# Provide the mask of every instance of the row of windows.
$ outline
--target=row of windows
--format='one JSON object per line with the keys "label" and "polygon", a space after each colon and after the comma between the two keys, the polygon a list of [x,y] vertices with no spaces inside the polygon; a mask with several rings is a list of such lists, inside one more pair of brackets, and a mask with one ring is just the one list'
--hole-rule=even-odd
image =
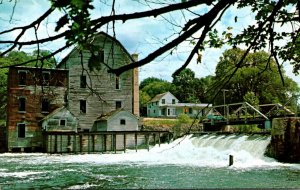
{"label": "row of windows", "polygon": [[[49,100],[47,98],[43,98],[41,101],[41,111],[44,112],[49,112],[50,104]],[[21,112],[25,112],[26,110],[26,98],[24,97],[19,97],[19,109],[17,109]]]}
{"label": "row of windows", "polygon": [[[25,70],[19,70],[18,73],[18,83],[21,87],[22,86],[26,85],[27,77],[27,71]],[[50,77],[50,72],[48,71],[43,71],[42,74],[42,84],[45,85],[49,85]]]}
{"label": "row of windows", "polygon": [[[49,100],[47,98],[43,98],[41,102],[41,111],[44,112],[49,112],[50,104]],[[24,97],[19,97],[19,112],[25,112],[26,110],[26,98]],[[80,113],[86,113],[86,100],[80,100]],[[122,108],[122,101],[116,101],[115,104],[115,108],[117,109]]]}
{"label": "row of windows", "polygon": [[[80,100],[80,113],[86,113],[87,108],[86,107],[86,100]],[[122,107],[122,101],[115,101],[115,109],[123,108]]]}
{"label": "row of windows", "polygon": [[[81,75],[80,78],[80,88],[86,88],[87,86],[87,79],[85,75]],[[118,75],[115,79],[115,89],[120,89],[121,85],[120,87],[120,78]]]}
{"label": "row of windows", "polygon": [[[18,138],[25,138],[26,136],[26,124],[24,123],[19,123],[17,124]],[[66,119],[60,119],[59,124],[61,127],[66,126],[67,122],[66,123]],[[120,119],[120,125],[126,125],[126,120],[124,119]]]}
{"label": "row of windows", "polygon": [[[172,104],[175,104],[176,103],[175,99],[172,99]],[[165,99],[162,99],[162,104],[165,104]]]}

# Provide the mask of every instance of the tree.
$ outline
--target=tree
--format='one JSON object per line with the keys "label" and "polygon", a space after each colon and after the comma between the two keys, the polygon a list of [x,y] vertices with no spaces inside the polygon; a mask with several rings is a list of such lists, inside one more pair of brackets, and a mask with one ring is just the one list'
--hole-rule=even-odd
{"label": "tree", "polygon": [[175,93],[174,95],[182,102],[195,102],[193,103],[199,102],[198,93],[197,95],[197,90],[201,84],[199,79],[195,78],[195,74],[191,69],[187,68],[183,70],[177,75],[175,77],[174,75],[173,82],[172,82],[176,88]]}
{"label": "tree", "polygon": [[[235,47],[239,45],[245,45],[247,48],[237,65],[239,67],[243,63],[246,56],[251,50],[260,50],[269,46],[270,54],[274,59],[278,67],[282,67],[277,58],[294,63],[295,73],[299,70],[298,54],[299,45],[297,45],[299,37],[299,10],[300,4],[298,0],[245,0],[241,1],[235,0],[206,0],[198,1],[194,0],[188,1],[184,0],[156,1],[140,0],[140,2],[149,5],[149,9],[144,11],[122,14],[116,14],[116,1],[112,0],[110,5],[111,9],[111,13],[96,18],[92,18],[91,13],[94,8],[93,0],[80,1],[76,0],[50,0],[51,6],[48,10],[33,22],[24,26],[20,26],[0,32],[1,39],[0,43],[6,47],[1,55],[5,55],[16,48],[22,49],[28,46],[50,42],[54,43],[65,38],[65,44],[57,48],[51,54],[44,56],[38,56],[31,61],[47,59],[73,45],[77,45],[78,48],[86,48],[89,41],[95,34],[101,30],[111,30],[114,35],[118,30],[116,23],[123,23],[125,26],[129,21],[146,18],[165,19],[167,14],[183,14],[184,21],[176,23],[173,19],[166,22],[173,24],[173,28],[178,28],[173,33],[172,37],[166,39],[164,44],[138,61],[118,68],[109,68],[109,71],[118,75],[127,70],[145,65],[165,53],[172,53],[180,45],[189,40],[193,46],[192,50],[180,68],[173,74],[177,75],[189,64],[195,55],[198,57],[197,61],[201,63],[201,51],[208,47],[214,47],[218,48],[225,44]],[[221,21],[226,11],[234,7],[238,9],[250,8],[255,17],[255,22],[243,23],[248,24],[241,33],[234,34],[230,25],[223,32],[216,29],[217,23]],[[52,35],[40,39],[37,34],[43,32],[40,28],[43,24],[47,25],[47,19],[52,15],[57,13],[58,10],[63,15],[58,19]],[[32,31],[35,33],[34,38],[24,40],[24,35]],[[280,26],[288,26],[292,30],[279,30]],[[10,34],[14,34],[15,38],[11,39],[4,38]],[[233,18],[237,23],[241,16],[237,15]],[[100,1],[105,7],[109,2],[105,1]],[[26,64],[27,62],[18,64]]]}
{"label": "tree", "polygon": [[[228,90],[226,93],[226,102],[231,103],[246,101],[250,101],[256,105],[260,104],[275,103],[283,103],[287,102],[291,95],[299,92],[299,88],[296,82],[286,76],[284,70],[280,68],[281,76],[273,73],[278,72],[278,68],[275,62],[268,53],[261,51],[253,53],[249,53],[245,58],[243,63],[238,65],[239,57],[242,56],[245,50],[234,48],[224,52],[216,68],[215,85],[218,83],[226,83],[222,87]],[[218,104],[223,104],[223,94],[219,94],[219,98],[216,100]],[[284,86],[282,83],[284,80]]]}

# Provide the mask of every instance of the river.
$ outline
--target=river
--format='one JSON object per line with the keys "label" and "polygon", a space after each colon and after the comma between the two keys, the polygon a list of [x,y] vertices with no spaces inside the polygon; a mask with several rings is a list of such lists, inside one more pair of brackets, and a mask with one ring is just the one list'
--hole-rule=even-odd
{"label": "river", "polygon": [[[14,154],[10,153],[0,154],[0,189],[106,189],[117,188],[124,189],[141,188],[145,189],[154,188],[300,188],[300,164],[292,164],[280,163],[273,159],[264,156],[264,152],[270,141],[270,137],[266,136],[254,135],[250,136],[244,135],[214,135],[210,135],[194,136],[190,135],[176,140],[168,144],[157,145],[151,148],[149,152],[146,150],[127,150],[126,153],[108,154],[59,155],[41,154],[34,154],[24,153]],[[234,161],[233,166],[228,166],[229,162],[229,155],[233,155]]]}

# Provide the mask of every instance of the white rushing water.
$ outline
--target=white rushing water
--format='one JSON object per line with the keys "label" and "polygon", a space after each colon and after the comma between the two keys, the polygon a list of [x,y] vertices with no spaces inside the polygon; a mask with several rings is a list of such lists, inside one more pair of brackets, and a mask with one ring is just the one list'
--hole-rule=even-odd
{"label": "white rushing water", "polygon": [[[257,135],[253,136],[239,135],[211,135],[194,136],[190,135],[177,139],[169,144],[163,144],[152,147],[149,152],[146,150],[127,150],[126,153],[110,154],[94,154],[72,155],[60,155],[38,154],[32,154],[38,156],[22,157],[22,154],[14,155],[14,159],[10,158],[11,161],[22,158],[22,162],[25,162],[35,164],[44,163],[56,163],[60,162],[65,163],[81,163],[87,162],[99,164],[141,164],[145,165],[162,164],[190,165],[204,167],[227,167],[229,163],[229,155],[233,155],[234,161],[233,168],[239,168],[273,166],[278,166],[283,164],[264,156],[266,148],[270,142],[270,137]],[[0,157],[11,156],[11,154],[5,154],[0,156]]]}

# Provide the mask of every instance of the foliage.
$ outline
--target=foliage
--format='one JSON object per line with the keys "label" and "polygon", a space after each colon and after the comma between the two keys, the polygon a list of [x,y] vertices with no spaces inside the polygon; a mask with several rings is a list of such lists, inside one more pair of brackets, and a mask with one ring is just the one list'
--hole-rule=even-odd
{"label": "foliage", "polygon": [[250,104],[255,107],[259,105],[259,101],[258,97],[255,96],[254,92],[247,92],[243,98],[244,101],[249,103]]}
{"label": "foliage", "polygon": [[178,117],[178,123],[181,124],[190,124],[193,122],[193,118],[192,120],[188,115],[184,114],[180,114]]}
{"label": "foliage", "polygon": [[[241,64],[238,64],[241,56],[243,56],[245,51],[238,48],[225,50],[216,68],[215,82],[224,84],[222,87],[228,90],[226,93],[226,102],[231,103],[244,101],[244,98],[251,99],[256,105],[259,100],[259,104],[274,103],[282,103],[287,102],[291,95],[300,92],[296,82],[286,76],[284,70],[280,67],[281,77],[279,74],[278,68],[275,62],[268,53],[261,51],[253,53],[249,53]],[[217,103],[221,104],[223,94],[219,94],[218,98],[216,99]]]}
{"label": "foliage", "polygon": [[[252,50],[257,51],[268,48],[270,54],[274,59],[278,67],[280,65],[279,58],[294,65],[294,72],[298,73],[299,67],[299,8],[300,4],[298,0],[245,0],[241,1],[233,0],[213,0],[193,1],[181,0],[177,1],[171,0],[162,1],[156,0],[152,1],[144,0],[136,1],[149,6],[148,10],[137,12],[136,11],[128,12],[123,6],[117,5],[118,1],[97,1],[87,0],[83,1],[79,0],[49,0],[51,4],[48,10],[42,15],[28,25],[20,26],[0,32],[1,38],[0,42],[5,48],[1,55],[6,55],[16,48],[25,48],[29,46],[51,42],[60,42],[64,38],[65,44],[57,48],[51,55],[42,56],[38,56],[31,61],[41,60],[42,61],[64,50],[72,45],[76,44],[79,49],[85,47],[92,38],[100,31],[106,31],[114,34],[120,30],[120,25],[125,25],[131,21],[147,18],[152,18],[158,20],[162,19],[166,20],[169,13],[171,18],[176,18],[178,13],[182,14],[184,19],[177,23],[174,19],[169,19],[166,23],[170,24],[174,31],[170,32],[173,37],[166,37],[161,47],[155,47],[156,49],[140,60],[118,68],[109,68],[109,71],[119,75],[124,72],[133,68],[142,66],[149,63],[165,53],[172,53],[179,46],[190,40],[193,49],[183,64],[175,73],[175,75],[179,74],[191,62],[193,57],[197,55],[197,62],[201,62],[202,55],[202,51],[209,47],[219,48],[226,44],[232,47],[236,47],[240,45],[247,48],[237,65],[240,67],[246,55]],[[233,28],[231,22],[225,22],[226,27],[223,30],[218,28],[218,23],[223,21],[227,12],[230,8],[241,10],[251,10],[254,20],[253,22],[243,23],[244,29]],[[44,32],[40,27],[47,24],[49,17],[58,11],[61,13],[61,17],[57,19],[56,26],[49,37],[38,39],[38,34]],[[102,13],[96,18],[92,17],[95,3],[104,7],[106,6],[111,8],[109,13]],[[234,14],[234,22],[238,22],[243,17],[237,12],[231,11],[230,14]],[[32,29],[36,33],[35,37],[23,39],[24,35],[28,34]],[[116,8],[120,9],[121,14],[116,14]],[[6,40],[5,36],[14,36]],[[282,26],[287,29],[281,30]]]}

